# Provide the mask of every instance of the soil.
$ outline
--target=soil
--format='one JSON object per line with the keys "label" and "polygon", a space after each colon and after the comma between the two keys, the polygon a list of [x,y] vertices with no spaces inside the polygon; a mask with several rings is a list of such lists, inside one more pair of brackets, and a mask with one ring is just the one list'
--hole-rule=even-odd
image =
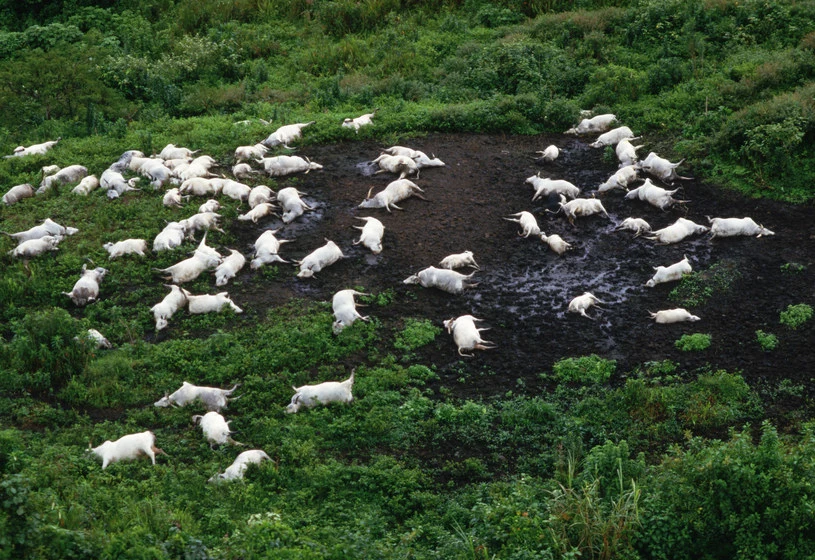
{"label": "soil", "polygon": [[[307,280],[295,277],[296,269],[283,265],[277,278],[270,280],[247,268],[228,288],[237,304],[260,312],[295,297],[329,301],[337,290],[360,286],[375,294],[388,290],[397,294],[392,304],[363,309],[383,322],[385,333],[395,332],[406,317],[427,318],[440,327],[445,319],[469,313],[484,320],[485,337],[497,347],[462,359],[446,331],[416,353],[415,362],[435,367],[443,384],[457,397],[486,398],[521,389],[531,394],[549,389],[539,374],[551,371],[553,363],[565,357],[593,354],[618,361],[614,383],[643,362],[671,359],[689,373],[708,366],[741,372],[750,385],[766,388],[786,379],[804,387],[804,400],[815,393],[814,320],[795,331],[779,323],[779,313],[792,303],[815,304],[815,228],[812,205],[790,205],[768,200],[752,199],[693,180],[680,181],[677,197],[690,201],[664,212],[643,202],[624,200],[622,190],[598,195],[610,216],[579,217],[572,226],[562,214],[546,213],[553,201],[531,201],[533,190],[524,180],[536,173],[574,183],[589,197],[618,167],[604,156],[604,150],[589,148],[590,139],[567,136],[522,136],[435,134],[400,142],[443,159],[445,167],[424,169],[416,181],[429,201],[412,198],[400,203],[403,211],[357,208],[371,186],[376,193],[397,177],[389,173],[375,174],[370,163],[384,146],[366,140],[303,148],[295,152],[323,165],[324,169],[279,181],[277,186],[296,186],[315,209],[288,226],[273,218],[257,224],[234,222],[232,229],[247,248],[263,230],[281,228],[276,237],[291,240],[279,252],[286,260],[300,259],[330,239],[339,245],[347,257]],[[713,267],[738,273],[701,306],[688,308],[702,321],[657,326],[648,312],[679,307],[669,296],[676,283],[644,287],[657,265],[667,266],[681,260],[687,254],[695,272]],[[615,232],[613,228],[628,216],[643,217],[655,230],[669,225],[681,216],[707,226],[707,216],[752,218],[775,232],[775,236],[710,239],[705,234],[666,247],[627,231]],[[402,283],[404,279],[450,254],[472,250],[481,269],[472,276],[478,285],[459,295]],[[502,218],[523,210],[534,213],[543,232],[558,234],[575,247],[561,258],[538,239],[518,236],[519,226]],[[384,249],[378,256],[354,242],[359,236],[360,216],[374,216],[385,224]],[[589,312],[593,320],[566,311],[570,300],[589,290],[607,304]],[[684,333],[712,334],[712,345],[705,351],[682,352],[673,345]],[[776,334],[781,344],[773,352],[763,352],[754,335],[757,329]],[[535,162],[535,151],[555,143],[562,153],[554,163]],[[678,169],[682,175],[694,175],[684,164]]]}

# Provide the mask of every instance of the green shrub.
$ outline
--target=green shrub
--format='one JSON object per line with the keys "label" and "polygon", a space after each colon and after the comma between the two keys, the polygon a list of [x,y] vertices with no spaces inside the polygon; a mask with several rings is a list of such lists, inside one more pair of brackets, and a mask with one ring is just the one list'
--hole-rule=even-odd
{"label": "green shrub", "polygon": [[755,332],[757,341],[761,347],[764,351],[771,351],[775,349],[778,344],[778,340],[777,336],[771,333],[766,333],[762,330],[756,330]]}
{"label": "green shrub", "polygon": [[693,334],[686,334],[681,337],[675,343],[675,347],[680,350],[685,352],[694,351],[701,351],[710,347],[711,343],[711,335],[702,333],[695,333]]}
{"label": "green shrub", "polygon": [[404,322],[404,326],[403,330],[397,333],[394,340],[394,347],[399,350],[410,352],[433,341],[437,335],[441,333],[441,328],[434,325],[430,320],[422,319],[407,318]]}
{"label": "green shrub", "polygon": [[811,319],[813,315],[813,309],[811,305],[801,303],[803,304],[789,305],[786,310],[780,313],[780,323],[794,329],[796,329]]}
{"label": "green shrub", "polygon": [[616,369],[616,361],[602,358],[594,354],[575,358],[567,358],[556,362],[553,366],[553,372],[558,379],[565,382],[592,383],[602,383],[608,380],[614,373]]}
{"label": "green shrub", "polygon": [[733,285],[741,276],[735,264],[731,262],[721,261],[714,264],[705,271],[697,271],[684,275],[677,286],[669,294],[669,299],[676,301],[684,307],[700,307],[712,296],[726,293],[730,291]]}

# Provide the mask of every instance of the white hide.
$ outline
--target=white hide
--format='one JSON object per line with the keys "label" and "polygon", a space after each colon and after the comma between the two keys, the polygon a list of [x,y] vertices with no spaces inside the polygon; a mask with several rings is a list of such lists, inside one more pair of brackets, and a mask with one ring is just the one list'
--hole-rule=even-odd
{"label": "white hide", "polygon": [[40,238],[27,240],[21,243],[14,249],[7,253],[13,257],[27,259],[38,256],[48,251],[54,251],[58,250],[58,244],[64,237],[47,235]]}
{"label": "white hide", "polygon": [[73,188],[71,192],[74,194],[82,196],[86,196],[98,188],[100,185],[99,179],[94,175],[88,175],[80,181],[80,182],[77,186]]}
{"label": "white hide", "polygon": [[278,240],[274,234],[279,230],[267,230],[257,238],[254,244],[254,257],[251,263],[251,268],[255,269],[259,268],[265,264],[276,262],[288,263],[278,255],[281,244],[291,241],[289,240]]}
{"label": "white hide", "polygon": [[216,285],[218,287],[226,285],[230,279],[234,278],[237,274],[245,265],[247,259],[238,251],[230,248],[230,255],[224,258],[220,265],[215,269]]}
{"label": "white hide", "polygon": [[351,289],[338,291],[333,297],[332,302],[332,309],[335,319],[333,326],[333,330],[334,334],[338,334],[346,327],[352,325],[357,319],[368,321],[369,317],[363,316],[357,311],[354,296],[359,295],[370,295]]}
{"label": "white hide", "polygon": [[472,357],[472,353],[465,353],[465,351],[482,350],[486,350],[494,348],[493,343],[482,339],[479,331],[487,329],[478,329],[474,322],[482,320],[470,315],[464,315],[457,318],[443,321],[443,323],[448,332],[453,335],[454,342],[457,346],[459,355],[466,357]]}
{"label": "white hide", "polygon": [[296,156],[281,155],[279,156],[264,158],[257,160],[263,167],[265,172],[271,177],[283,176],[300,172],[304,172],[308,173],[311,170],[323,169],[322,165],[311,161],[307,158]]}
{"label": "white hide", "polygon": [[341,126],[345,128],[352,128],[358,133],[360,127],[372,125],[373,123],[372,119],[374,118],[376,110],[373,113],[365,114],[355,118],[345,118]]}
{"label": "white hide", "polygon": [[255,449],[242,452],[234,461],[223,473],[219,473],[210,478],[208,482],[212,483],[214,482],[238,480],[243,478],[249,464],[258,464],[266,460],[272,460],[264,451]]}
{"label": "white hide", "polygon": [[617,230],[630,230],[635,232],[635,237],[636,237],[643,233],[648,233],[652,231],[652,229],[648,222],[641,218],[638,218],[628,217],[614,229]]}
{"label": "white hide", "polygon": [[236,313],[243,313],[242,309],[232,302],[227,292],[222,292],[215,294],[192,295],[188,290],[183,290],[188,302],[188,310],[190,314],[216,313],[221,312],[224,308],[229,307]]}
{"label": "white hide", "polygon": [[679,218],[672,224],[664,228],[652,232],[652,235],[646,237],[647,239],[656,241],[661,244],[670,244],[679,242],[692,235],[708,232],[709,228],[702,226],[684,218]]}
{"label": "white hide", "polygon": [[580,193],[580,189],[568,181],[564,180],[555,180],[541,177],[539,172],[538,174],[530,177],[526,179],[525,183],[529,184],[535,189],[535,193],[532,199],[533,201],[541,197],[545,198],[552,194],[563,195],[571,199],[576,198]]}
{"label": "white hide", "polygon": [[680,322],[691,322],[700,321],[699,317],[694,315],[682,308],[675,308],[677,309],[662,310],[655,313],[649,312],[651,318],[655,320],[656,323],[661,324],[668,324]]}
{"label": "white hide", "polygon": [[14,186],[7,192],[3,195],[2,200],[4,204],[11,205],[16,203],[25,198],[30,198],[35,196],[35,191],[32,185],[27,183]]}
{"label": "white hide", "polygon": [[165,296],[162,301],[152,307],[151,310],[154,316],[157,331],[167,328],[169,319],[179,310],[187,305],[187,300],[186,296],[180,287],[176,285],[164,285],[171,289],[170,293]]}
{"label": "white hide", "polygon": [[612,123],[616,120],[616,116],[612,114],[603,114],[588,118],[583,118],[577,126],[566,131],[565,134],[585,134],[591,132],[603,132],[609,129]]}
{"label": "white hide", "polygon": [[554,161],[559,155],[559,149],[554,145],[549,145],[545,150],[535,152],[542,155],[536,160],[541,160],[547,163]]}
{"label": "white hide", "polygon": [[302,138],[302,129],[314,123],[316,121],[312,121],[305,123],[298,123],[286,125],[280,127],[263,141],[262,144],[271,148],[282,144],[285,148],[291,149],[288,144]]}
{"label": "white hide", "polygon": [[201,427],[205,437],[210,444],[210,448],[214,445],[223,445],[227,444],[244,445],[231,438],[231,432],[229,424],[219,412],[211,411],[203,415],[193,415],[192,420]]}
{"label": "white hide", "polygon": [[591,147],[598,148],[611,145],[615,145],[624,139],[633,139],[634,135],[630,128],[623,126],[611,130],[600,135],[594,143],[590,144]]}
{"label": "white hide", "polygon": [[572,299],[568,307],[569,312],[578,313],[583,316],[593,320],[586,312],[589,308],[604,303],[591,293],[586,291],[585,293]]}
{"label": "white hide", "polygon": [[444,269],[454,269],[468,266],[479,270],[480,268],[476,262],[472,251],[466,251],[461,253],[448,255],[440,261],[439,266]]}
{"label": "white hide", "polygon": [[530,236],[540,236],[541,231],[534,215],[526,211],[522,211],[504,218],[503,219],[520,224],[522,230],[517,234],[526,238]]}
{"label": "white hide", "polygon": [[711,239],[718,237],[747,236],[752,236],[761,237],[765,235],[769,236],[774,235],[774,232],[759,225],[752,219],[748,217],[740,218],[708,218],[710,225]]}

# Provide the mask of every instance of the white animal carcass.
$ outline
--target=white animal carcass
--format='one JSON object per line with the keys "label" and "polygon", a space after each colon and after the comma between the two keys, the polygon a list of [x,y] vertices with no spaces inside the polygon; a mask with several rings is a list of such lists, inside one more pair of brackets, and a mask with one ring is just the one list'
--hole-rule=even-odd
{"label": "white animal carcass", "polygon": [[178,188],[173,188],[168,190],[167,190],[163,196],[162,201],[163,206],[168,207],[181,207],[182,205],[183,198],[180,193]]}
{"label": "white animal carcass", "polygon": [[541,241],[547,244],[551,250],[561,256],[567,251],[573,248],[571,244],[562,239],[563,238],[556,234],[547,235],[543,233],[540,234]]}
{"label": "white animal carcass", "polygon": [[691,180],[691,177],[679,176],[676,172],[676,168],[683,163],[684,159],[676,163],[672,163],[668,160],[659,156],[652,151],[646,158],[637,164],[639,168],[645,171],[651,175],[667,183],[672,183],[675,179],[687,180]]}
{"label": "white animal carcass", "polygon": [[595,142],[590,144],[591,147],[598,148],[611,145],[615,145],[624,139],[635,139],[634,135],[630,128],[623,126],[611,130],[600,135]]}
{"label": "white animal carcass", "polygon": [[612,114],[604,114],[582,119],[579,124],[575,127],[564,132],[567,134],[585,134],[591,132],[603,132],[608,130],[613,122],[616,120],[616,116]]}
{"label": "white animal carcass", "polygon": [[624,197],[628,200],[640,200],[645,201],[661,210],[665,210],[676,203],[683,202],[672,197],[679,190],[677,189],[670,191],[664,189],[653,184],[650,179],[646,179],[643,185],[628,192]]}
{"label": "white animal carcass", "polygon": [[320,271],[343,258],[344,255],[338,246],[332,241],[326,239],[326,244],[320,247],[299,261],[293,261],[300,267],[300,271],[297,276],[301,278],[307,278],[312,277],[315,273]]}
{"label": "white animal carcass", "polygon": [[472,350],[486,350],[494,348],[494,343],[482,339],[480,335],[480,331],[485,330],[476,328],[475,322],[482,320],[470,315],[464,315],[457,318],[445,320],[443,323],[448,332],[452,335],[460,356],[467,357],[472,357]]}
{"label": "white animal carcass", "polygon": [[684,218],[679,218],[672,224],[662,229],[653,231],[651,236],[646,236],[647,239],[656,241],[661,244],[668,244],[677,243],[692,235],[704,233],[710,229],[705,226],[699,225],[692,221]]}
{"label": "white animal carcass", "polygon": [[112,345],[108,339],[97,330],[92,328],[86,330],[87,339],[92,342],[95,348],[100,349],[102,348],[111,349]]}
{"label": "white animal carcass", "polygon": [[315,123],[315,121],[311,121],[306,123],[298,123],[286,125],[280,127],[263,141],[262,144],[271,148],[280,145],[292,150],[288,145],[288,144],[302,138],[302,129]]}
{"label": "white animal carcass", "polygon": [[653,277],[646,283],[646,287],[653,287],[661,283],[665,283],[680,280],[684,274],[688,274],[692,272],[692,268],[686,255],[683,260],[666,267],[662,266],[654,267],[655,273]]}
{"label": "white animal carcass", "polygon": [[181,159],[188,159],[198,152],[198,150],[194,151],[184,147],[177,147],[173,144],[166,145],[157,156],[164,160]]}
{"label": "white animal carcass", "polygon": [[532,199],[533,201],[541,197],[545,198],[553,194],[563,195],[570,199],[575,198],[580,194],[580,189],[568,181],[564,180],[555,180],[541,177],[539,173],[526,179],[525,183],[529,184],[535,189],[535,193]]}
{"label": "white animal carcass", "polygon": [[234,156],[237,163],[238,162],[253,160],[257,160],[263,158],[267,153],[269,148],[262,143],[259,143],[252,146],[240,146],[236,148]]}
{"label": "white animal carcass", "polygon": [[574,218],[582,216],[587,216],[601,213],[610,219],[610,217],[599,199],[593,199],[577,198],[567,202],[564,196],[561,195],[560,209],[566,216],[570,223],[574,224]]}
{"label": "white animal carcass", "polygon": [[255,241],[254,246],[255,251],[253,260],[251,262],[251,268],[255,269],[259,268],[265,264],[269,264],[273,262],[277,262],[288,263],[277,254],[281,245],[291,240],[278,240],[274,234],[279,230],[267,230]]}
{"label": "white animal carcass", "polygon": [[354,118],[345,118],[343,121],[341,126],[345,128],[352,128],[358,133],[360,127],[372,125],[373,123],[372,119],[374,118],[376,111],[368,114],[364,114],[358,117]]}
{"label": "white animal carcass", "polygon": [[35,196],[35,191],[32,185],[27,183],[14,186],[7,192],[3,195],[2,200],[4,204],[11,205],[16,203],[25,198],[30,198]]}
{"label": "white animal carcass", "polygon": [[171,406],[183,407],[196,401],[200,401],[204,406],[208,410],[217,412],[227,407],[229,398],[240,385],[236,384],[230,389],[224,389],[202,386],[197,386],[184,381],[179,389],[171,394],[166,394],[161,399],[154,403],[154,406],[165,408]]}
{"label": "white animal carcass", "polygon": [[136,254],[140,256],[145,256],[145,252],[148,248],[147,241],[142,239],[127,239],[116,243],[110,242],[105,243],[103,247],[109,254],[109,260],[131,254]]}
{"label": "white animal carcass", "polygon": [[217,200],[213,199],[208,199],[207,201],[199,206],[198,213],[217,212],[221,209],[221,204]]}
{"label": "white animal carcass", "polygon": [[299,387],[292,387],[295,393],[286,409],[286,413],[297,413],[302,407],[311,408],[320,404],[325,404],[336,402],[349,403],[353,401],[352,391],[354,380],[354,371],[352,371],[349,378],[341,382],[329,381],[314,385],[306,385]]}
{"label": "white animal carcass", "polygon": [[80,182],[77,186],[73,188],[71,192],[74,194],[82,196],[86,196],[98,188],[100,185],[99,179],[94,175],[88,175],[80,181]]}
{"label": "white animal carcass", "polygon": [[221,258],[202,251],[196,250],[192,256],[164,269],[153,269],[168,275],[163,278],[177,284],[188,282],[195,280],[200,274],[207,270],[213,269],[220,264]]}
{"label": "white animal carcass", "polygon": [[466,275],[457,272],[453,270],[443,269],[439,269],[431,266],[405,279],[402,283],[409,284],[419,284],[426,288],[436,288],[449,293],[456,294],[460,294],[466,289],[478,285],[470,281],[474,273]]}
{"label": "white animal carcass", "polygon": [[358,206],[361,208],[385,208],[389,213],[392,208],[403,210],[395,204],[412,196],[415,196],[423,200],[427,200],[421,195],[424,191],[411,181],[407,179],[397,179],[387,185],[384,190],[371,197],[371,193],[373,187],[369,190],[365,200]]}
{"label": "white animal carcass", "polygon": [[15,148],[12,155],[3,156],[6,158],[21,157],[32,155],[44,155],[59,142],[60,138],[56,140],[32,145],[27,147],[19,146]]}
{"label": "white animal carcass", "polygon": [[229,307],[236,313],[241,313],[244,311],[235,304],[230,298],[227,292],[222,292],[215,294],[192,295],[189,291],[182,289],[187,299],[189,314],[219,313],[225,308]]}
{"label": "white animal carcass", "polygon": [[291,174],[302,172],[308,173],[311,170],[318,170],[323,168],[323,166],[306,158],[298,156],[281,155],[277,156],[264,158],[256,160],[263,166],[265,172],[271,177],[285,176]]}
{"label": "white animal carcass", "polygon": [[258,464],[266,460],[272,460],[264,451],[255,449],[242,452],[234,461],[223,473],[219,473],[215,475],[208,480],[209,483],[224,481],[238,480],[243,478],[247,469],[250,464]]}
{"label": "white animal carcass", "polygon": [[559,149],[554,145],[549,145],[545,150],[535,152],[542,155],[536,160],[542,161],[548,163],[554,161],[559,155]]}
{"label": "white animal carcass", "polygon": [[223,286],[227,284],[230,279],[234,278],[237,274],[244,266],[246,262],[246,258],[238,251],[230,248],[230,255],[224,258],[220,265],[215,270],[216,286]]}
{"label": "white animal carcass", "polygon": [[305,194],[300,192],[295,188],[291,187],[287,187],[279,190],[276,196],[278,202],[283,210],[282,221],[286,224],[290,223],[303,214],[305,210],[313,209],[299,197]]}
{"label": "white animal carcass", "polygon": [[72,165],[58,171],[53,175],[44,178],[36,192],[38,195],[46,192],[57,185],[78,182],[89,174],[87,168],[81,165]]}
{"label": "white animal carcass", "polygon": [[82,306],[94,301],[98,298],[100,289],[100,284],[108,271],[107,269],[100,267],[88,270],[86,265],[83,265],[80,278],[75,284],[70,292],[62,292],[62,294],[70,297],[75,305]]}
{"label": "white animal carcass", "polygon": [[414,175],[418,176],[420,168],[415,160],[409,157],[401,155],[392,155],[383,153],[371,162],[379,165],[380,169],[374,173],[377,174],[387,172],[399,174],[399,179],[403,179],[409,175]]}
{"label": "white animal carcass", "polygon": [[197,196],[215,196],[220,193],[220,183],[213,183],[211,179],[203,177],[195,177],[184,181],[179,188],[179,193]]}
{"label": "white animal carcass", "polygon": [[273,202],[275,194],[269,186],[260,185],[251,189],[248,199],[248,204],[251,209],[262,203]]}
{"label": "white animal carcass", "polygon": [[599,304],[604,304],[601,300],[589,292],[585,292],[585,293],[572,299],[569,304],[568,307],[569,312],[578,313],[581,315],[590,319],[595,319],[587,314],[586,311],[592,307]]}
{"label": "white animal carcass", "polygon": [[356,217],[366,222],[365,226],[352,226],[356,229],[361,230],[360,239],[354,242],[355,245],[362,244],[369,249],[375,254],[379,254],[382,250],[382,240],[384,233],[384,225],[378,219],[371,217]]}
{"label": "white animal carcass", "polygon": [[187,300],[186,296],[180,287],[176,285],[166,285],[164,286],[170,288],[171,292],[164,297],[162,301],[152,307],[151,310],[154,316],[157,331],[167,328],[169,319],[179,310],[187,305]]}
{"label": "white animal carcass", "polygon": [[769,236],[774,235],[774,232],[756,223],[753,219],[748,217],[740,218],[708,218],[710,225],[711,239],[718,237],[747,236],[752,236],[761,237],[765,235]]}
{"label": "white animal carcass", "polygon": [[521,230],[517,235],[525,237],[534,236],[539,236],[541,232],[536,219],[530,212],[522,211],[504,218],[506,220],[520,224]]}
{"label": "white animal carcass", "polygon": [[260,173],[259,171],[252,169],[250,165],[246,163],[238,163],[232,167],[232,173],[235,178],[239,180],[247,180]]}
{"label": "white animal carcass", "polygon": [[73,235],[78,232],[77,228],[63,226],[46,217],[42,224],[33,227],[28,230],[10,234],[9,236],[19,243],[34,239],[38,239],[47,236],[68,236]]}
{"label": "white animal carcass", "polygon": [[109,464],[124,460],[131,460],[143,455],[148,456],[151,460],[152,464],[155,465],[155,454],[166,454],[162,449],[155,447],[155,435],[150,431],[140,432],[123,436],[115,441],[108,440],[99,446],[90,450],[103,461],[102,466],[103,471]]}
{"label": "white animal carcass", "polygon": [[224,230],[218,226],[218,222],[222,216],[219,214],[212,212],[204,212],[195,214],[186,219],[180,221],[179,223],[186,233],[188,237],[192,238],[195,232],[200,231],[209,231],[211,228],[224,234]]}
{"label": "white animal carcass", "polygon": [[352,324],[358,319],[366,321],[370,318],[363,316],[357,311],[354,296],[359,295],[370,295],[351,289],[338,291],[333,297],[332,302],[332,309],[335,319],[332,327],[334,334],[339,334],[343,329]]}
{"label": "white animal carcass", "polygon": [[175,248],[181,245],[185,239],[186,233],[184,225],[179,222],[169,222],[165,227],[155,238],[153,244],[153,251],[158,252]]}
{"label": "white animal carcass", "polygon": [[675,308],[677,309],[662,310],[655,313],[649,312],[651,318],[655,320],[656,323],[661,324],[668,324],[680,322],[692,322],[699,321],[700,317],[694,315],[682,308]]}
{"label": "white animal carcass", "polygon": [[40,255],[48,251],[54,251],[58,250],[58,244],[64,238],[59,235],[48,235],[38,238],[24,241],[7,253],[16,258],[29,259]]}
{"label": "white animal carcass", "polygon": [[203,415],[193,415],[192,418],[193,423],[200,425],[205,436],[211,448],[215,445],[223,445],[227,444],[240,445],[244,445],[236,441],[230,436],[232,432],[229,427],[229,423],[219,412],[211,411]]}
{"label": "white animal carcass", "polygon": [[434,156],[429,156],[424,152],[406,147],[400,146],[393,146],[383,150],[383,152],[390,155],[395,156],[399,155],[409,157],[415,161],[419,169],[430,167],[441,167],[446,165],[443,161],[433,155]]}
{"label": "white animal carcass", "polygon": [[474,255],[472,251],[466,251],[461,253],[448,255],[440,261],[439,266],[444,269],[451,269],[462,268],[468,266],[480,271],[480,268],[474,259]]}
{"label": "white animal carcass", "polygon": [[635,237],[639,236],[642,233],[648,233],[652,231],[652,229],[648,222],[641,218],[636,218],[630,217],[625,219],[622,223],[615,227],[615,230],[630,230],[635,232]]}
{"label": "white animal carcass", "polygon": [[637,180],[638,176],[636,165],[627,165],[619,169],[605,182],[600,185],[597,192],[601,193],[616,189],[626,190],[630,184]]}
{"label": "white animal carcass", "polygon": [[274,215],[275,206],[271,203],[268,202],[262,203],[252,208],[246,213],[238,216],[238,221],[252,221],[252,223],[256,223],[261,219],[265,217]]}

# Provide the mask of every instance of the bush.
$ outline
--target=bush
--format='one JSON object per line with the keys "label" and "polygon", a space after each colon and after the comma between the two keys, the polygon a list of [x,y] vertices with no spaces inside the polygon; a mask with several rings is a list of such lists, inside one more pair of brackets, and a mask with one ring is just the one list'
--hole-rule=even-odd
{"label": "bush", "polygon": [[813,315],[813,309],[810,305],[801,303],[803,304],[789,305],[786,310],[780,313],[780,323],[794,329],[796,329],[811,319]]}
{"label": "bush", "polygon": [[616,369],[616,361],[601,358],[593,353],[592,355],[575,358],[569,358],[561,360],[555,363],[553,367],[553,372],[558,379],[565,382],[592,383],[603,383],[609,379]]}
{"label": "bush", "polygon": [[778,344],[778,340],[777,336],[771,333],[766,333],[762,330],[756,330],[755,332],[757,341],[761,347],[764,351],[771,351],[775,349]]}
{"label": "bush", "polygon": [[692,351],[701,351],[710,347],[712,335],[700,333],[695,333],[693,334],[685,334],[675,342],[675,347],[680,350],[685,352]]}
{"label": "bush", "polygon": [[426,319],[421,319],[407,318],[404,323],[404,329],[396,334],[394,342],[394,348],[410,352],[433,341],[438,334],[441,333],[441,328],[433,325],[431,321]]}

